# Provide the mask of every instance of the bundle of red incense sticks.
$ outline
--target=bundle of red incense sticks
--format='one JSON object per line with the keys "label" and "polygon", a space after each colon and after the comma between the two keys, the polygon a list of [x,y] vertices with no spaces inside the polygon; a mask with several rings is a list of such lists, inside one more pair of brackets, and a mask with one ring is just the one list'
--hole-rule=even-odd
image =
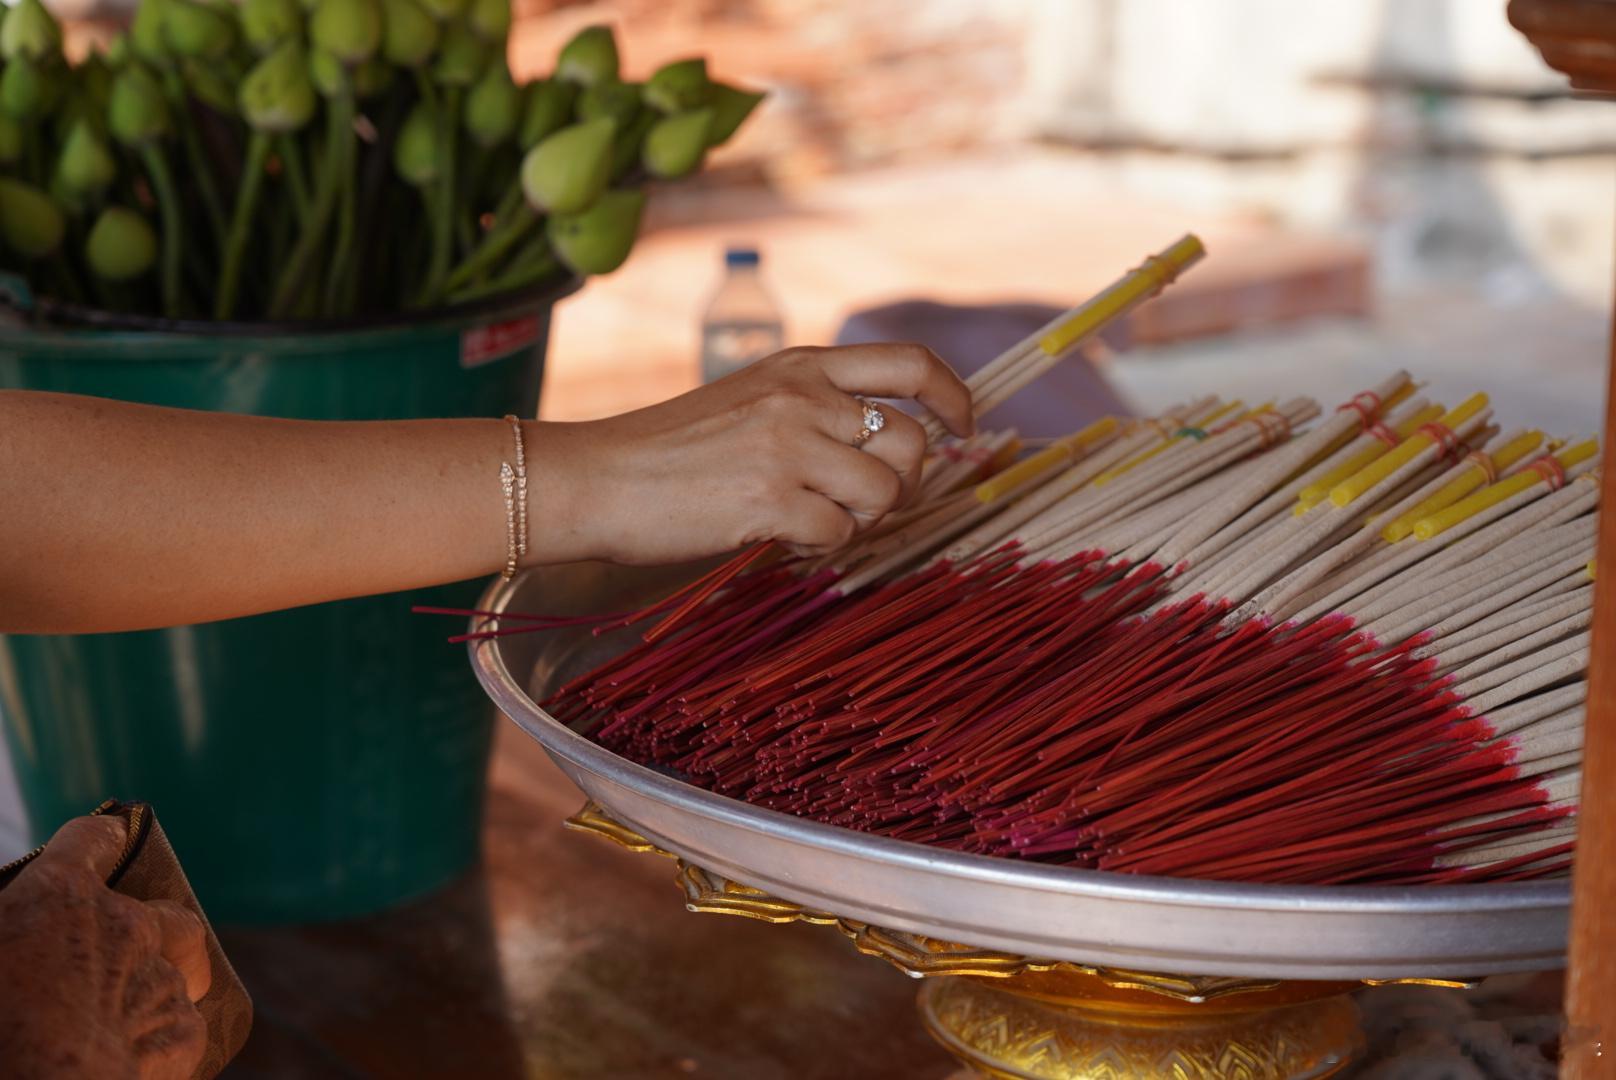
{"label": "bundle of red incense sticks", "polygon": [[1007,435],[987,434],[933,463],[955,477],[898,520],[829,561],[771,559],[710,580],[670,627],[667,604],[645,617],[660,633],[561,690],[547,705],[556,716],[618,752],[736,798],[837,825],[976,852],[1138,873],[1297,883],[1499,881],[1565,872],[1577,799],[1597,490],[1590,477],[1594,443],[1558,444],[1535,432],[1499,433],[1480,395],[1449,411],[1425,404],[1401,372],[1304,431],[1320,410],[1304,398],[1258,409],[1212,400],[1191,402],[1154,421],[1101,424],[989,478],[961,473],[958,462],[990,463]]}
{"label": "bundle of red incense sticks", "polygon": [[[638,637],[619,657],[565,686],[545,704],[556,717],[617,752],[726,795],[839,826],[974,852],[1122,872],[1285,883],[1431,883],[1536,878],[1567,871],[1578,796],[1597,511],[1596,445],[1498,428],[1484,394],[1449,409],[1426,400],[1400,371],[1327,414],[1305,396],[1259,406],[1203,397],[1141,421],[1105,420],[1025,457],[1013,431],[938,444],[916,502],[832,557],[810,561],[756,548],[652,609],[597,619],[599,629]],[[1119,311],[1151,294],[1200,253],[1185,241],[997,360],[971,382],[980,409],[1006,399]],[[507,614],[464,637],[492,637],[579,621]]]}

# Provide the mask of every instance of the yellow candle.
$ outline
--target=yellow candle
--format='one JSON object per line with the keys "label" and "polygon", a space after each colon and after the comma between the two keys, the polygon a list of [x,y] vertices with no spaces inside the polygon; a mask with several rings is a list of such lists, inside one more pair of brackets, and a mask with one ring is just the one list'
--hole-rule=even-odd
{"label": "yellow candle", "polygon": [[[1459,523],[1539,483],[1547,482],[1547,478],[1538,470],[1528,469],[1473,494],[1436,514],[1420,520],[1414,528],[1414,535],[1421,540],[1428,540]],[[1553,455],[1563,468],[1568,468],[1593,456],[1598,450],[1597,440],[1587,440]]]}
{"label": "yellow candle", "polygon": [[[1331,490],[1329,498],[1336,507],[1343,507],[1385,479],[1420,453],[1436,444],[1436,440],[1430,435],[1417,431],[1397,446]],[[1484,394],[1475,394],[1435,423],[1452,431],[1473,417],[1488,405],[1488,397]]]}
{"label": "yellow candle", "polygon": [[[1474,463],[1456,478],[1382,529],[1382,537],[1389,542],[1395,543],[1412,534],[1416,523],[1455,503],[1488,482],[1489,470],[1479,463]],[[1492,455],[1493,477],[1539,447],[1544,437],[1541,431],[1529,431],[1511,440]]]}

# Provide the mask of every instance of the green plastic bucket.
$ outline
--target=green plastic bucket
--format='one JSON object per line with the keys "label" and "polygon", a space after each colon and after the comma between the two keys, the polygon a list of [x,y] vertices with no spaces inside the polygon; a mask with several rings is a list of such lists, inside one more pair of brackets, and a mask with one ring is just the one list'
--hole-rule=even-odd
{"label": "green plastic bucket", "polygon": [[[481,586],[473,582],[410,593],[345,601],[237,620],[149,632],[72,636],[0,635],[0,715],[34,834],[41,840],[63,821],[112,797],[147,800],[156,807],[199,896],[214,919],[243,922],[295,922],[349,917],[389,906],[446,884],[476,860],[493,716],[458,648],[445,644],[446,624],[409,614],[412,603],[470,607]],[[73,329],[0,326],[0,388],[60,391],[171,406],[292,418],[352,420],[535,414],[552,304],[577,285],[568,285],[426,318],[330,328],[218,327],[102,320],[81,312]],[[287,552],[286,558],[317,558],[319,553]]]}

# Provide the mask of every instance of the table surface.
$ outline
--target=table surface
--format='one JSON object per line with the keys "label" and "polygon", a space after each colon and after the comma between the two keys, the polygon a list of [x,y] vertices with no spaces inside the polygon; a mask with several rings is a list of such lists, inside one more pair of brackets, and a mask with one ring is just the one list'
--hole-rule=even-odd
{"label": "table surface", "polygon": [[227,1080],[436,1077],[650,1080],[654,1078],[943,1080],[956,1070],[924,1032],[913,1009],[915,983],[883,963],[860,956],[831,928],[771,925],[685,911],[669,860],[623,851],[602,839],[565,830],[560,822],[581,805],[581,796],[515,726],[501,723],[492,773],[483,869],[432,898],[377,917],[329,926],[221,931],[221,938],[256,1002],[255,1032]]}
{"label": "table surface", "polygon": [[[375,917],[327,926],[221,930],[221,938],[254,998],[257,1011],[253,1037],[224,1080],[338,1080],[451,1077],[490,1080],[651,1080],[693,1077],[741,1080],[966,1080],[925,1033],[913,1008],[916,984],[884,963],[861,956],[832,928],[771,924],[685,911],[668,860],[625,851],[599,838],[565,830],[561,824],[582,798],[530,740],[502,721],[493,759],[482,868],[433,897]],[[1374,1052],[1353,1075],[1375,1080],[1462,1075],[1509,1078],[1543,1075],[1516,1063],[1497,1065],[1500,1053],[1538,1057],[1532,1045],[1558,1010],[1558,977],[1499,980],[1473,995],[1406,987],[1367,992],[1363,1000]],[[1530,1023],[1478,1037],[1477,1021],[1495,1017],[1533,1017]]]}

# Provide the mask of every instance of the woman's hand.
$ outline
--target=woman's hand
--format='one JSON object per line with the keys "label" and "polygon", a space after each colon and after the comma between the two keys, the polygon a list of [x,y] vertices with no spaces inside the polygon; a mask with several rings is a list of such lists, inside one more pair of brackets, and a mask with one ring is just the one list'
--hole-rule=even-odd
{"label": "woman's hand", "polygon": [[0,895],[0,1073],[48,1080],[111,1078],[137,1080],[183,1080],[192,1076],[206,1049],[206,1026],[194,1005],[208,990],[211,974],[202,924],[189,910],[165,901],[143,902],[115,893],[104,884],[118,860],[127,835],[123,823],[115,817],[82,817],[65,824],[36,859]]}
{"label": "woman's hand", "polygon": [[550,474],[573,477],[582,485],[564,496],[568,504],[553,516],[545,512],[558,492],[546,489],[545,466],[538,466],[530,486],[530,519],[548,529],[569,522],[576,555],[637,564],[676,562],[736,549],[758,541],[777,540],[810,554],[833,550],[904,502],[917,482],[926,443],[921,423],[895,409],[884,409],[885,426],[858,447],[865,411],[857,396],[914,399],[934,413],[958,436],[974,431],[969,390],[931,351],[916,345],[887,344],[831,348],[795,348],[773,355],[718,382],[656,406],[593,423],[538,426],[534,460],[563,466]]}
{"label": "woman's hand", "polygon": [[[0,632],[33,633],[117,631],[192,623],[485,576],[504,568],[509,540],[500,464],[514,460],[512,430],[500,419],[314,422],[169,409],[45,392],[0,392]],[[884,428],[857,448],[865,411],[857,396],[916,399],[960,436],[972,432],[970,392],[934,354],[916,345],[787,349],[711,386],[637,412],[590,423],[525,422],[530,565],[596,558],[643,564],[684,561],[775,539],[808,553],[831,550],[902,502],[916,481],[924,450],[922,426],[897,410],[886,410]]]}

